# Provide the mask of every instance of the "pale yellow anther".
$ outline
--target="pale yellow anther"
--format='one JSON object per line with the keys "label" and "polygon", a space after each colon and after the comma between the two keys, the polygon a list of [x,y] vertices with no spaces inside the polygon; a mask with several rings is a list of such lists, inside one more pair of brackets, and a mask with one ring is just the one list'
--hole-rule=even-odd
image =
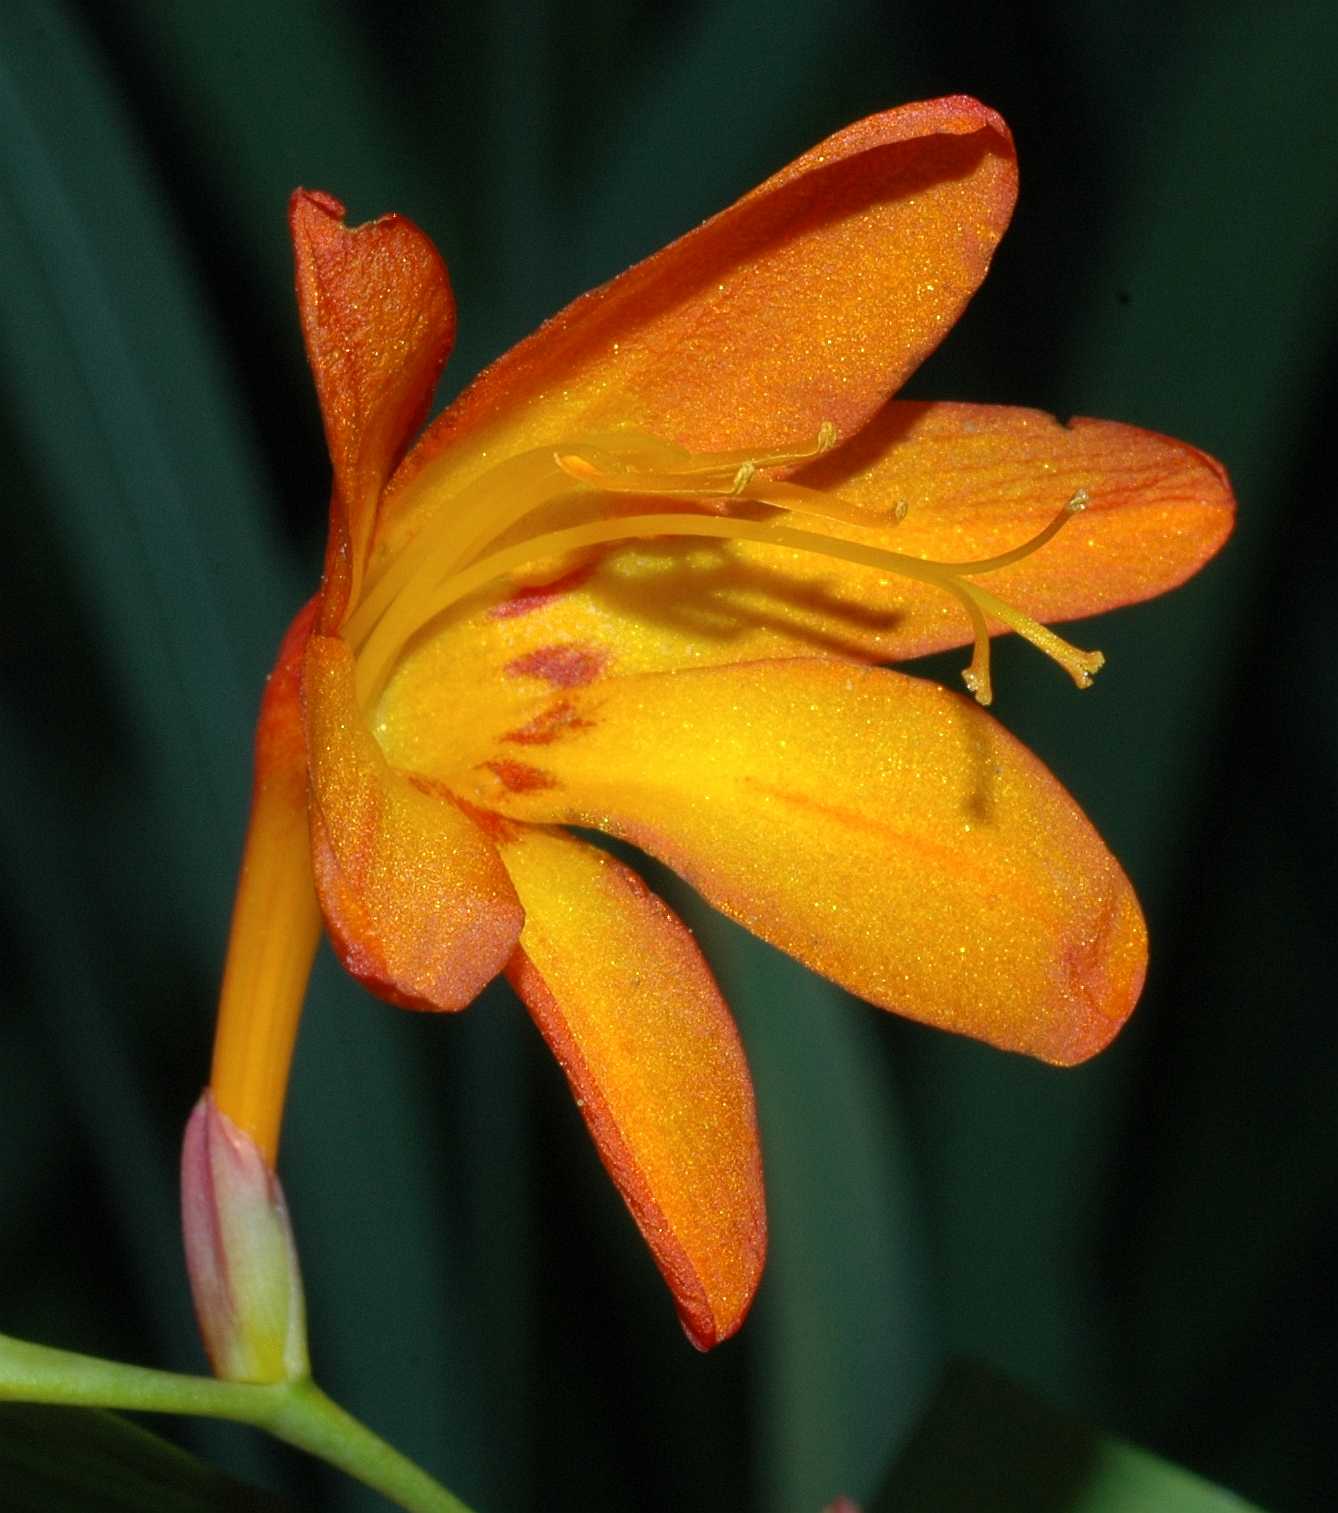
{"label": "pale yellow anther", "polygon": [[740,497],[756,474],[757,468],[753,462],[746,462],[738,468],[729,492],[732,497]]}

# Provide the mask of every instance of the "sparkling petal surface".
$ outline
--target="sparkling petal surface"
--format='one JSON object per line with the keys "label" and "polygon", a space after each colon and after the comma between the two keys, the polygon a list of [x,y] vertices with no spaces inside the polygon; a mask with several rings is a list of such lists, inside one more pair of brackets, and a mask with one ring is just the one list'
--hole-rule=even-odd
{"label": "sparkling petal surface", "polygon": [[[893,402],[849,444],[796,475],[802,481],[878,512],[906,505],[902,523],[879,531],[834,526],[837,534],[921,557],[951,561],[982,559],[1009,550],[1033,536],[1080,490],[1088,496],[1087,508],[1041,550],[978,581],[1035,619],[1053,621],[1091,615],[1161,594],[1183,583],[1222,547],[1234,525],[1234,499],[1224,470],[1215,460],[1186,443],[1120,423],[1076,417],[1065,426],[1045,412],[1022,408],[951,403]],[[851,568],[838,586],[825,563],[810,564],[810,583],[826,581],[849,616],[860,605],[891,620],[873,645],[881,659],[896,659],[959,644],[969,637],[958,611],[929,585],[880,580],[877,573]],[[744,544],[740,555],[759,563],[776,554]],[[825,622],[839,635],[839,612]],[[803,572],[802,563],[790,562],[788,574]]]}
{"label": "sparkling petal surface", "polygon": [[327,560],[325,627],[338,623],[329,610],[355,597],[383,488],[406,443],[422,423],[455,333],[455,307],[445,267],[431,240],[405,218],[392,214],[354,229],[343,226],[344,206],[327,194],[297,190],[290,203],[290,226],[294,249],[298,303],[308,355],[316,383],[335,479],[331,545]]}
{"label": "sparkling petal surface", "polygon": [[387,549],[415,526],[414,514],[448,498],[491,459],[624,423],[697,450],[808,442],[824,420],[851,435],[943,338],[982,279],[1010,216],[1017,190],[1011,137],[999,116],[972,99],[959,96],[884,111],[831,136],[725,211],[604,286],[580,298],[492,366],[435,423],[391,487]]}
{"label": "sparkling petal surface", "polygon": [[390,769],[355,702],[352,654],[339,639],[313,635],[308,643],[303,683],[310,778],[310,816],[313,862],[318,895],[330,935],[345,967],[377,995],[408,1007],[451,1010],[465,1007],[505,964],[519,935],[524,915],[497,853],[480,829],[447,797]]}
{"label": "sparkling petal surface", "polygon": [[886,670],[828,661],[793,660],[615,680],[570,696],[580,720],[533,759],[541,781],[518,785],[487,765],[478,770],[474,799],[513,817],[591,825],[626,838],[673,866],[721,910],[865,999],[932,1024],[1058,1063],[1081,1061],[1108,1042],[1131,1010],[1142,983],[1146,954],[1144,924],[1126,877],[1068,794],[1027,750],[965,698]]}
{"label": "sparkling petal surface", "polygon": [[703,1350],[735,1332],[758,1284],[766,1248],[766,1224],[751,1080],[733,1020],[691,935],[667,906],[618,860],[562,832],[518,825],[499,835],[501,852],[527,915],[519,947],[508,973],[562,1067],[603,1160],[667,1279],[689,1339]]}

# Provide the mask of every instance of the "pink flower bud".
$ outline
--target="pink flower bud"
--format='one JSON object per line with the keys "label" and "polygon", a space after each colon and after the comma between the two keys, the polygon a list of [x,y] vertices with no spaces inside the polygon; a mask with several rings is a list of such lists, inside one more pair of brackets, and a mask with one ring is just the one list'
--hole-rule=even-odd
{"label": "pink flower bud", "polygon": [[303,1379],[309,1374],[303,1293],[295,1246],[281,1187],[253,1140],[217,1108],[209,1091],[204,1092],[187,1124],[182,1153],[182,1208],[187,1267],[201,1333],[215,1374],[226,1381],[270,1382]]}

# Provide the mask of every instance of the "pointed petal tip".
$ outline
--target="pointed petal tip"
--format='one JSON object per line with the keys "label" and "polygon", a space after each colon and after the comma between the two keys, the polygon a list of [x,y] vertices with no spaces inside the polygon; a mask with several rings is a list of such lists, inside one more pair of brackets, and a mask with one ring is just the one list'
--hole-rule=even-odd
{"label": "pointed petal tip", "polygon": [[1105,499],[1097,501],[1098,507],[1134,511],[1141,508],[1149,519],[1145,528],[1149,546],[1155,545],[1154,523],[1161,520],[1164,537],[1178,543],[1179,553],[1142,598],[1176,587],[1200,570],[1225,545],[1235,528],[1237,504],[1227,467],[1214,456],[1191,443],[1154,430],[1086,417],[1073,417],[1065,428],[1100,447],[1106,441],[1111,452]]}
{"label": "pointed petal tip", "polygon": [[639,877],[611,856],[563,832],[517,826],[500,850],[526,911],[526,928],[506,973],[561,1066],[600,1156],[665,1278],[685,1333],[698,1350],[707,1350],[738,1330],[756,1292],[766,1252],[765,1199],[751,1080],[736,1027],[691,933]]}
{"label": "pointed petal tip", "polygon": [[394,213],[353,228],[344,225],[344,205],[326,192],[297,189],[290,198],[289,215],[299,316],[322,415],[335,480],[322,624],[335,629],[349,604],[356,602],[385,484],[403,451],[426,418],[435,385],[455,337],[455,305],[445,265],[431,240],[409,220]]}
{"label": "pointed petal tip", "polygon": [[323,190],[312,190],[299,186],[292,191],[289,198],[289,212],[290,222],[295,224],[300,220],[318,216],[342,223],[347,213],[345,205],[335,196]]}
{"label": "pointed petal tip", "polygon": [[685,1336],[694,1349],[704,1354],[733,1338],[740,1330],[751,1309],[763,1268],[765,1249],[764,1235],[753,1284],[746,1296],[736,1305],[717,1314],[710,1311],[690,1311],[676,1299],[679,1320]]}

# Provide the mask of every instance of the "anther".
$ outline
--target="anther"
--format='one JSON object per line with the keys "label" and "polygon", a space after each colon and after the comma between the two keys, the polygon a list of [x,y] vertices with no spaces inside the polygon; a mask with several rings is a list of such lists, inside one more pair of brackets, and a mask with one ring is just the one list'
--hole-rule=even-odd
{"label": "anther", "polygon": [[749,461],[743,463],[736,472],[729,492],[730,497],[738,497],[742,494],[757,472],[757,467],[755,463]]}

